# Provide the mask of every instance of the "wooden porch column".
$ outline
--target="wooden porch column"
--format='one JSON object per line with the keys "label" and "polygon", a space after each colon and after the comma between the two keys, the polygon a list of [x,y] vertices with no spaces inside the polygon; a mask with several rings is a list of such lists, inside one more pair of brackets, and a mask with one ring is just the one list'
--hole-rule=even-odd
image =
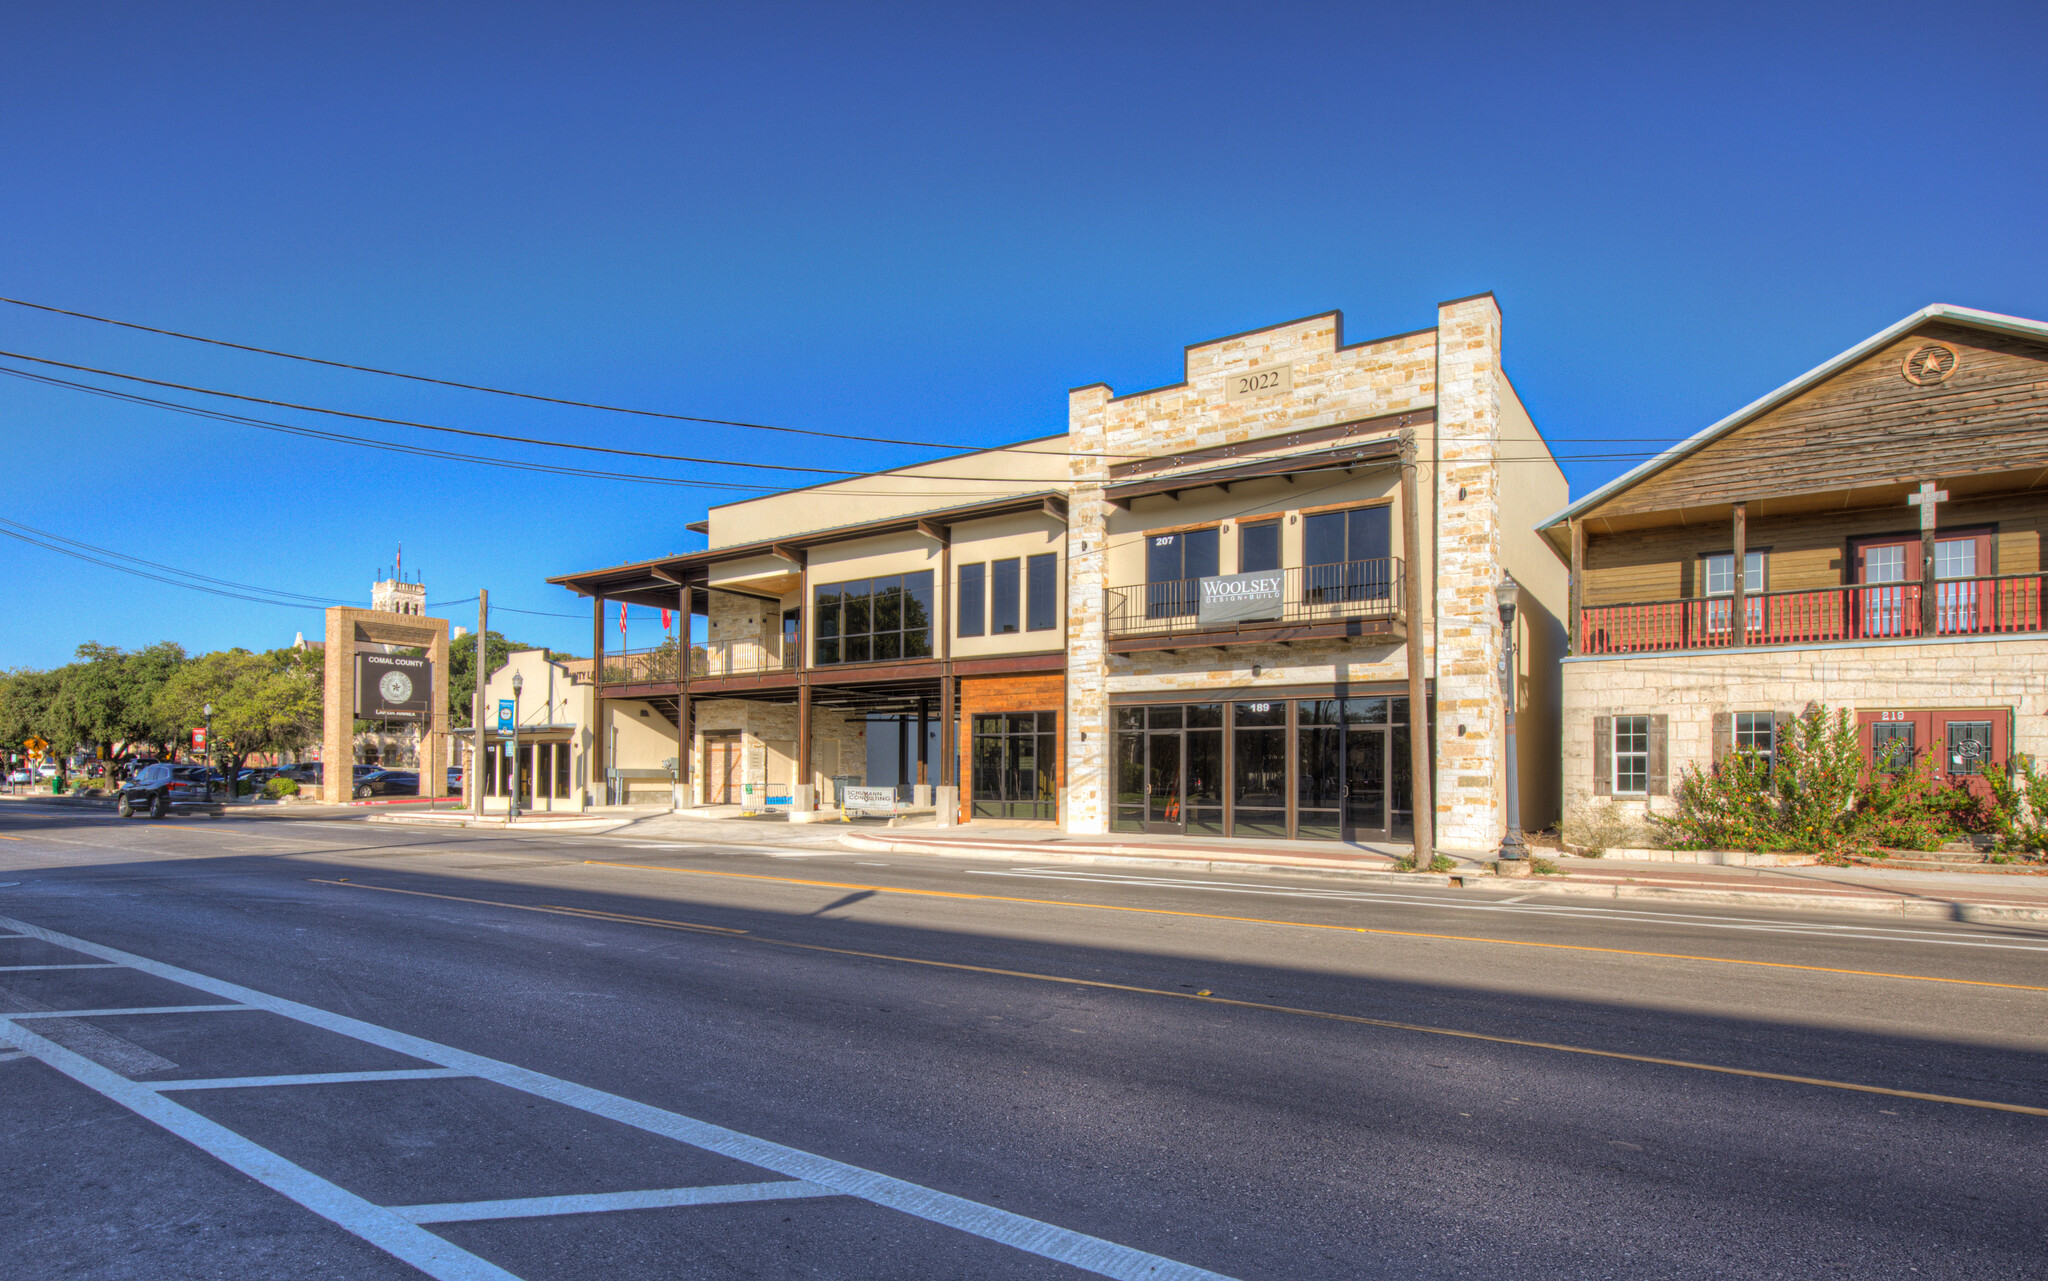
{"label": "wooden porch column", "polygon": [[812,771],[812,722],[811,689],[808,679],[802,679],[798,687],[797,746],[797,776],[793,787],[803,790],[793,790],[792,800],[795,807],[802,807],[800,798],[815,795]]}
{"label": "wooden porch column", "polygon": [[592,743],[588,754],[590,774],[589,782],[593,797],[604,798],[596,803],[605,803],[609,798],[606,786],[605,701],[603,695],[604,597],[593,592],[593,657],[592,662],[593,708]]}
{"label": "wooden porch column", "polygon": [[1406,659],[1409,698],[1414,866],[1416,871],[1429,872],[1434,855],[1434,780],[1431,771],[1434,722],[1430,715],[1424,669],[1423,620],[1423,594],[1419,571],[1422,555],[1419,531],[1418,464],[1413,434],[1402,445],[1401,496],[1404,559],[1404,590],[1407,632]]}
{"label": "wooden porch column", "polygon": [[1732,510],[1733,558],[1733,572],[1731,614],[1731,646],[1742,646],[1746,644],[1747,621],[1746,602],[1746,504],[1735,503]]}
{"label": "wooden porch column", "polygon": [[1575,655],[1582,652],[1582,614],[1583,610],[1586,542],[1583,524],[1573,519],[1568,526],[1570,541],[1570,577],[1568,607],[1569,631],[1567,652]]}
{"label": "wooden porch column", "polygon": [[679,620],[681,627],[678,643],[678,687],[679,699],[678,722],[678,783],[683,787],[691,805],[695,805],[696,791],[692,774],[693,740],[691,699],[690,695],[691,659],[690,643],[693,630],[691,610],[692,594],[690,587],[686,584],[679,586]]}

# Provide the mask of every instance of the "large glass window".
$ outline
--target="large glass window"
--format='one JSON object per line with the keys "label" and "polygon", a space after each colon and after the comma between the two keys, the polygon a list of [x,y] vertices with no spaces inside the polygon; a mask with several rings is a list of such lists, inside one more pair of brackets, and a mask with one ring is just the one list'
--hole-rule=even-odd
{"label": "large glass window", "polygon": [[1314,603],[1384,599],[1391,594],[1391,560],[1390,507],[1378,506],[1312,514],[1304,519],[1304,555],[1309,602]]}
{"label": "large glass window", "polygon": [[1277,519],[1240,525],[1239,572],[1255,572],[1279,569],[1281,560],[1280,525]]}
{"label": "large glass window", "polygon": [[1223,803],[1224,783],[1223,704],[1198,704],[1185,708],[1186,810],[1186,830],[1188,834],[1218,836],[1225,835]]}
{"label": "large glass window", "polygon": [[1241,702],[1232,706],[1235,766],[1233,785],[1234,821],[1232,836],[1287,837],[1286,794],[1287,774],[1286,747],[1287,702]]}
{"label": "large glass window", "polygon": [[961,564],[958,571],[958,590],[956,635],[963,637],[979,637],[986,633],[986,565],[982,563]]}
{"label": "large glass window", "polygon": [[[1704,561],[1705,596],[1733,595],[1733,553],[1706,556]],[[1759,593],[1765,591],[1765,552],[1748,550],[1745,554],[1745,593]]]}
{"label": "large glass window", "polygon": [[1632,716],[1613,717],[1612,792],[1617,795],[1646,795],[1648,790],[1649,768],[1649,716]]}
{"label": "large glass window", "polygon": [[990,632],[995,635],[1014,634],[1020,630],[1020,560],[1016,558],[994,560],[991,565],[990,602]]}
{"label": "large glass window", "polygon": [[1029,557],[1026,562],[1027,593],[1026,626],[1030,632],[1056,629],[1058,618],[1058,590],[1057,557],[1053,552]]}
{"label": "large glass window", "polygon": [[821,585],[814,592],[814,618],[816,625],[815,663],[822,665],[928,657],[931,653],[932,576],[929,570],[916,573]]}
{"label": "large glass window", "polygon": [[1339,700],[1302,700],[1296,706],[1296,804],[1296,833],[1298,839],[1339,839],[1341,835],[1340,708]]}
{"label": "large glass window", "polygon": [[1166,618],[1187,616],[1196,613],[1199,600],[1199,579],[1219,573],[1219,530],[1214,527],[1148,536],[1147,543],[1147,618]]}
{"label": "large glass window", "polygon": [[975,818],[1057,820],[1057,712],[977,714],[972,719],[971,761],[972,813]]}

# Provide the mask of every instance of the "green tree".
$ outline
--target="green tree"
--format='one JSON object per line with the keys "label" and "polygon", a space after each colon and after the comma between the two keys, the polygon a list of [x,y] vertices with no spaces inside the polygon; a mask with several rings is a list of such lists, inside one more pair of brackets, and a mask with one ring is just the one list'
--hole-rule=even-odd
{"label": "green tree", "polygon": [[[475,639],[472,634],[450,644],[448,687],[450,724],[452,728],[471,727],[475,692],[477,688]],[[497,631],[486,631],[485,636],[487,670],[485,680],[506,665],[512,653],[539,647],[508,640]],[[551,659],[559,656],[549,651]]]}
{"label": "green tree", "polygon": [[180,727],[161,718],[156,697],[171,677],[188,661],[183,646],[166,641],[132,652],[90,641],[77,647],[77,661],[62,669],[65,697],[71,701],[73,717],[88,741],[98,744],[103,759],[112,759],[118,745],[148,744],[164,749],[178,737]]}
{"label": "green tree", "polygon": [[262,654],[238,649],[205,654],[186,663],[165,685],[157,697],[158,713],[185,727],[206,724],[205,707],[211,704],[211,751],[228,779],[235,778],[252,753],[262,751],[299,750],[319,735],[322,712],[319,667],[300,651],[286,649]]}

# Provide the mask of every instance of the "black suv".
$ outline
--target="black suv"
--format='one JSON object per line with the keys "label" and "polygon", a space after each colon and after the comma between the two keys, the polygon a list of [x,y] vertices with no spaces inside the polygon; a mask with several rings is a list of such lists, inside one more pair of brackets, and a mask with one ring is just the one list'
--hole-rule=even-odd
{"label": "black suv", "polygon": [[133,780],[125,784],[118,793],[116,810],[122,818],[132,817],[138,812],[145,812],[152,818],[166,818],[172,806],[213,805],[215,797],[210,772],[202,766],[157,763],[141,767]]}

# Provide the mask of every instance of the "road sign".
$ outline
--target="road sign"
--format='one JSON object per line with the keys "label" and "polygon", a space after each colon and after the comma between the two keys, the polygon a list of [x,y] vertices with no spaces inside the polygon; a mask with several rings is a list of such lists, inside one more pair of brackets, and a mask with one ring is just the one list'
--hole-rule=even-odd
{"label": "road sign", "polygon": [[50,746],[46,741],[36,737],[32,736],[24,741],[23,746],[32,754],[39,755]]}
{"label": "road sign", "polygon": [[194,750],[206,750],[208,743],[208,730],[204,727],[196,727],[191,732],[192,746]]}
{"label": "road sign", "polygon": [[514,733],[515,704],[513,700],[507,699],[500,699],[498,705],[497,729],[499,733],[509,735]]}

